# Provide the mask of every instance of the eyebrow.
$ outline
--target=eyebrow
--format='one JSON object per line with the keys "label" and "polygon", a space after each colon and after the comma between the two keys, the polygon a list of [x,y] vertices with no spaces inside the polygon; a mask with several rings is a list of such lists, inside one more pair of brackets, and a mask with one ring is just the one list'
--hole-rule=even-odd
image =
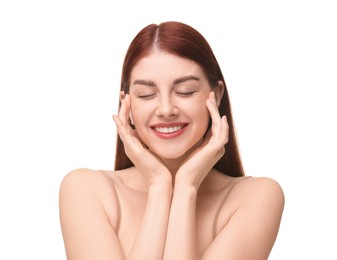
{"label": "eyebrow", "polygon": [[175,80],[174,80],[173,84],[175,85],[183,83],[187,81],[193,80],[197,81],[201,80],[199,78],[193,75],[189,75],[185,76],[178,78]]}
{"label": "eyebrow", "polygon": [[[201,79],[193,75],[186,75],[188,76],[183,76],[178,78],[173,81],[173,85],[177,85],[183,83],[187,81],[196,80],[194,81],[198,81]],[[152,87],[156,87],[157,85],[154,81],[148,80],[144,80],[138,79],[133,82],[133,85],[143,85]]]}
{"label": "eyebrow", "polygon": [[143,85],[147,86],[154,87],[156,86],[155,82],[154,82],[150,80],[143,80],[137,79],[139,80],[135,80],[132,85]]}

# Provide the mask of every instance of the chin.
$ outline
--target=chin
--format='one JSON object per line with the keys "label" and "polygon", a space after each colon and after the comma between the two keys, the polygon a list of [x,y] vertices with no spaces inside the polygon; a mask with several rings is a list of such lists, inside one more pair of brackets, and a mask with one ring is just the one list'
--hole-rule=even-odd
{"label": "chin", "polygon": [[155,153],[156,155],[165,160],[171,160],[178,159],[182,157],[186,154],[187,151],[183,151],[185,152],[177,153],[178,152],[170,153],[161,153],[163,152]]}
{"label": "chin", "polygon": [[185,159],[185,157],[189,155],[191,150],[194,150],[192,149],[196,146],[190,146],[192,147],[187,147],[179,149],[180,148],[174,147],[170,148],[166,148],[166,151],[163,151],[162,149],[158,151],[159,150],[150,150],[153,152],[163,160],[178,160]]}
{"label": "chin", "polygon": [[199,146],[202,140],[203,139],[201,139],[195,142],[181,143],[180,144],[180,145],[176,143],[171,145],[167,145],[158,147],[158,145],[156,145],[148,146],[149,150],[155,154],[163,160],[179,160],[183,159],[189,155],[191,151],[192,151],[197,147]]}
{"label": "chin", "polygon": [[147,146],[150,151],[155,154],[159,157],[163,159],[177,159],[184,155],[189,149],[180,149],[175,146],[176,147],[169,147]]}

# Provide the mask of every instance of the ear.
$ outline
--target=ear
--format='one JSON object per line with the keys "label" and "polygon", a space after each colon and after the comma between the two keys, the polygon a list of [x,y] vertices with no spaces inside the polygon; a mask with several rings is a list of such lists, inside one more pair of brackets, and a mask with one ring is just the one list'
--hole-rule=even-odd
{"label": "ear", "polygon": [[215,97],[216,99],[217,105],[219,108],[220,103],[224,93],[224,85],[223,81],[218,81],[218,83],[215,89],[214,90]]}

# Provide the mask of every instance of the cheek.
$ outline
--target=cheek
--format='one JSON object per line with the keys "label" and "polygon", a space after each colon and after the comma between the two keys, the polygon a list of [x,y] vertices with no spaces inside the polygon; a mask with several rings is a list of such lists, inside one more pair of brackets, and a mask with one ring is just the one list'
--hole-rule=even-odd
{"label": "cheek", "polygon": [[191,114],[192,112],[194,116],[203,117],[210,115],[208,109],[206,105],[206,99],[198,99],[198,100],[191,102],[187,102],[185,109],[186,111],[190,111]]}
{"label": "cheek", "polygon": [[202,112],[201,110],[199,115],[200,121],[200,125],[202,126],[200,126],[203,130],[203,131],[207,132],[206,131],[209,125],[210,119],[210,115],[208,111],[209,110],[203,110]]}
{"label": "cheek", "polygon": [[207,129],[209,124],[210,115],[205,103],[199,102],[201,103],[193,104],[192,106],[192,104],[188,107],[184,108],[187,110],[185,111],[189,111],[190,118],[193,120],[195,125],[199,130],[200,131],[204,133]]}
{"label": "cheek", "polygon": [[144,142],[146,142],[147,137],[149,133],[149,128],[148,130],[147,125],[151,119],[153,112],[152,114],[153,109],[152,107],[143,103],[138,102],[134,102],[131,106],[131,114],[133,119],[134,125],[135,128],[139,138]]}
{"label": "cheek", "polygon": [[146,114],[146,106],[140,104],[139,102],[135,101],[131,101],[130,112],[135,122],[137,122],[142,121],[142,120]]}

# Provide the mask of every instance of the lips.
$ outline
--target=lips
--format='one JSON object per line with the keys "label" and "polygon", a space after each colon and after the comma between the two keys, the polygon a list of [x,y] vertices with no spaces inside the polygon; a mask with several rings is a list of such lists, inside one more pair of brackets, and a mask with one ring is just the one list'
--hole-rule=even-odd
{"label": "lips", "polygon": [[167,134],[168,133],[173,133],[178,131],[182,129],[182,126],[175,126],[171,127],[157,127],[153,128],[156,129],[154,130],[158,132]]}
{"label": "lips", "polygon": [[161,138],[166,139],[174,138],[182,134],[186,129],[187,123],[179,122],[180,123],[161,124],[156,124],[152,126],[151,127],[151,128],[156,135]]}

